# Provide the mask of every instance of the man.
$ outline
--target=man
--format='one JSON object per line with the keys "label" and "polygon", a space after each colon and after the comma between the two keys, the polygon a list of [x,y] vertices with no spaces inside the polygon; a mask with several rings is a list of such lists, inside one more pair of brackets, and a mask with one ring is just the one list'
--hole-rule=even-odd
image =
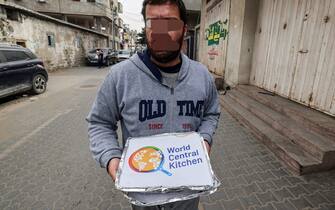
{"label": "man", "polygon": [[[123,138],[123,146],[128,137],[148,136],[163,133],[196,131],[204,138],[209,153],[213,135],[217,126],[220,113],[217,92],[212,78],[205,66],[189,59],[186,55],[180,53],[184,36],[186,32],[186,10],[182,0],[144,0],[142,12],[145,21],[147,48],[143,53],[136,54],[128,60],[113,66],[110,72],[101,86],[91,111],[87,119],[89,123],[90,148],[94,157],[101,166],[106,168],[114,181],[122,152],[122,147],[118,144],[116,131],[117,127],[117,121],[121,122]],[[147,210],[166,209],[191,210],[198,209],[199,198],[190,200],[172,203],[161,206],[147,207],[132,206],[136,210]]]}
{"label": "man", "polygon": [[98,68],[102,68],[103,66],[103,56],[104,54],[102,49],[98,49],[100,50],[97,50],[98,62]]}

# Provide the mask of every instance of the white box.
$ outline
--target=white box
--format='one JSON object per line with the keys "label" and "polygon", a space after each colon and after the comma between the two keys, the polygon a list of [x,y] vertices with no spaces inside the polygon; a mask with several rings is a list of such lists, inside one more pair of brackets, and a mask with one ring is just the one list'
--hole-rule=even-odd
{"label": "white box", "polygon": [[125,192],[165,192],[184,189],[197,191],[206,190],[212,190],[217,187],[219,183],[212,170],[209,159],[203,139],[199,134],[195,132],[185,133],[163,134],[154,136],[135,138],[128,138],[120,163],[116,181],[116,188]]}

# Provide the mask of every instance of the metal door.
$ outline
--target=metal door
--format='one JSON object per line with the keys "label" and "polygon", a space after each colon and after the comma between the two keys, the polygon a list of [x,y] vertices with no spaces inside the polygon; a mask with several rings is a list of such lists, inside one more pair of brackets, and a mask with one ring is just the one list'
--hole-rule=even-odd
{"label": "metal door", "polygon": [[335,101],[334,97],[335,89],[335,19],[335,1],[331,0],[277,0],[271,1],[265,0],[261,0],[258,22],[258,27],[256,33],[253,60],[250,83],[298,102],[332,115],[335,115]]}

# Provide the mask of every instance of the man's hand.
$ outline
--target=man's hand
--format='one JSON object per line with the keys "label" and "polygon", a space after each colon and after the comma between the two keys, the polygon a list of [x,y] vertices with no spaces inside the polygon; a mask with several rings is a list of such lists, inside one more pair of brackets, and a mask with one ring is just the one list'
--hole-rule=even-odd
{"label": "man's hand", "polygon": [[208,154],[209,155],[210,155],[211,147],[208,142],[204,140],[205,144]]}
{"label": "man's hand", "polygon": [[118,158],[114,158],[110,160],[108,166],[108,172],[111,177],[112,177],[113,181],[117,180],[116,179],[116,175],[120,161],[120,159]]}

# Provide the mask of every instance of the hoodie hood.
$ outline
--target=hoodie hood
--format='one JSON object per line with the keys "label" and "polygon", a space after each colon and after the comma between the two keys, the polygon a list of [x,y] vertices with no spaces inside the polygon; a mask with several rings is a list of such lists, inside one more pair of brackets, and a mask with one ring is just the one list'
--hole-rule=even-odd
{"label": "hoodie hood", "polygon": [[[142,53],[138,53],[131,57],[130,61],[136,65],[139,69],[148,74],[156,80],[158,80],[161,84],[162,82],[162,76],[160,71],[158,68],[151,60],[149,51],[147,49]],[[181,58],[182,64],[179,72],[178,75],[177,81],[181,81],[187,76],[190,66],[190,60],[185,54],[181,53]]]}

